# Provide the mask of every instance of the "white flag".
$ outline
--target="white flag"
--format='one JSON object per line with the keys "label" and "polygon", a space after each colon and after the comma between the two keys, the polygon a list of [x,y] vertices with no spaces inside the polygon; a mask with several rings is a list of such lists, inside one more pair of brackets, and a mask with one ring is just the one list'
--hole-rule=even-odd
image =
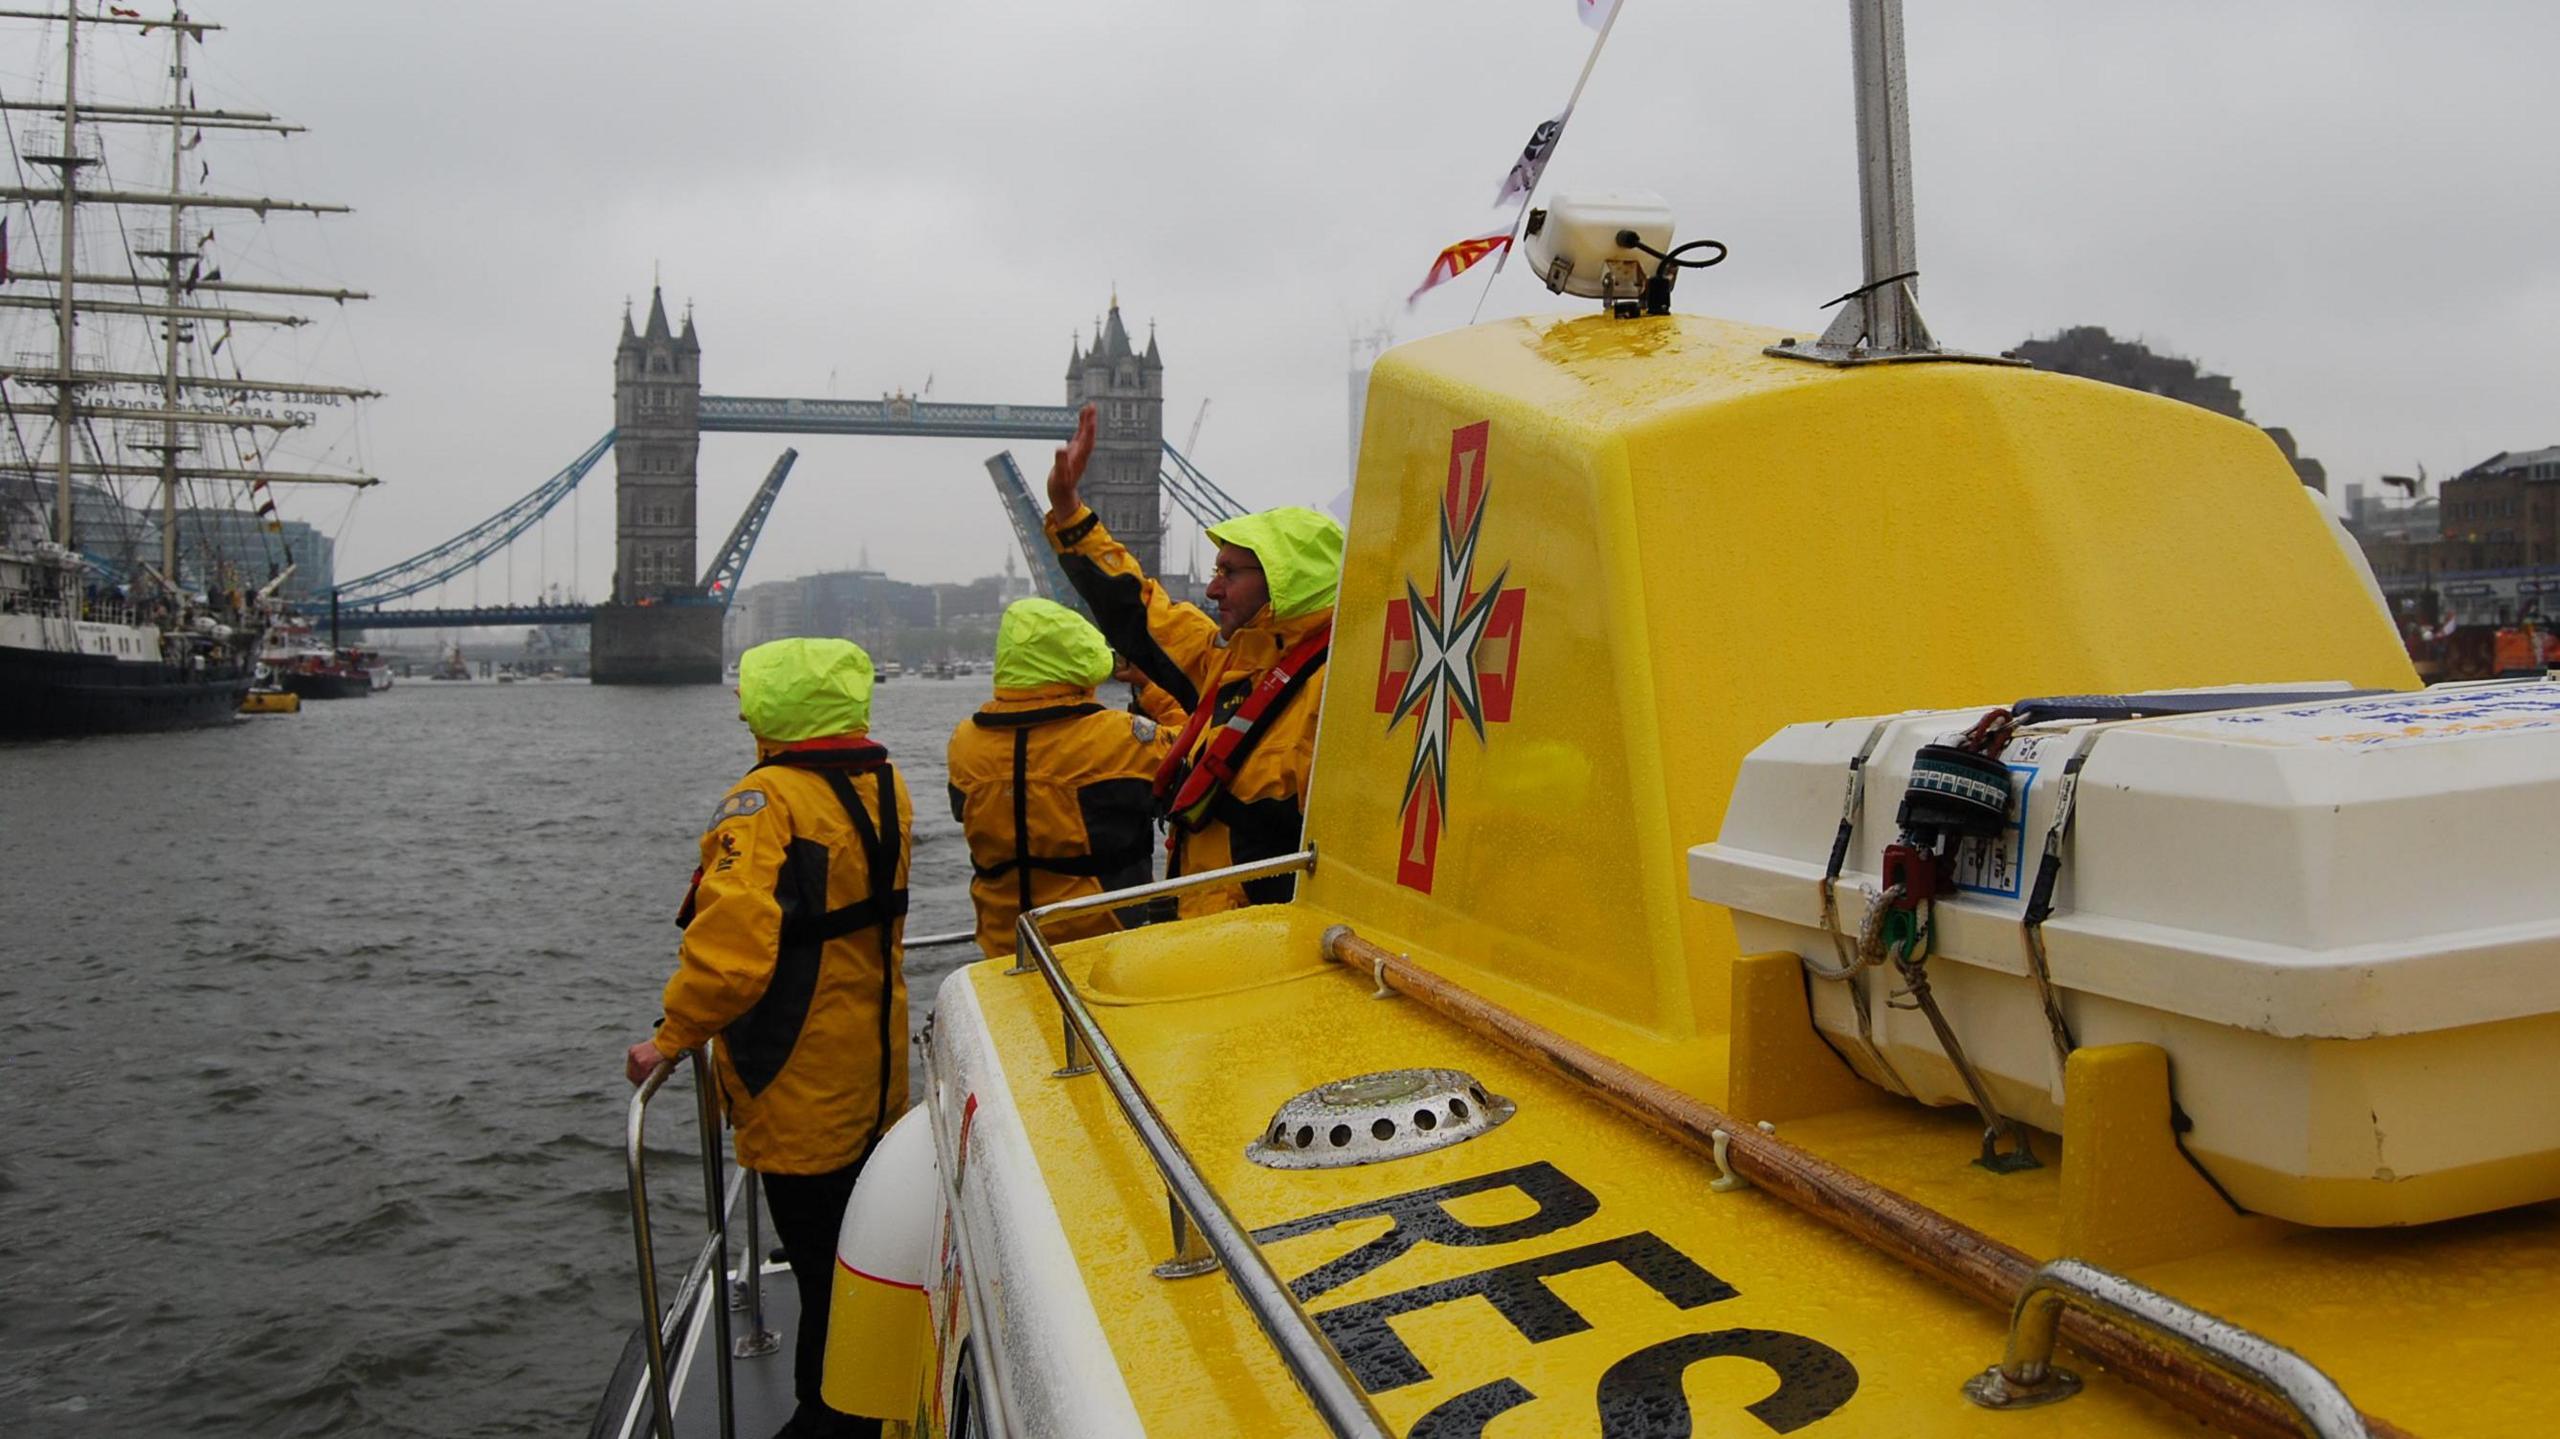
{"label": "white flag", "polygon": [[1584,24],[1595,30],[1604,29],[1616,7],[1617,0],[1575,0],[1578,12]]}
{"label": "white flag", "polygon": [[1569,110],[1538,125],[1501,185],[1495,205],[1498,209],[1524,199],[1534,191],[1570,115]]}

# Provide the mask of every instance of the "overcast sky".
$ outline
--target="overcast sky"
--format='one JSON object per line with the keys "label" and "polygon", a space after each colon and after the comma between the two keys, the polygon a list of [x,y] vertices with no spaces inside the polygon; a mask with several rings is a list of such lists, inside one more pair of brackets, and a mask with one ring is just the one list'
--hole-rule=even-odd
{"label": "overcast sky", "polygon": [[[932,399],[1057,403],[1070,344],[1117,291],[1134,333],[1158,326],[1176,444],[1211,400],[1194,458],[1248,503],[1325,502],[1346,483],[1346,374],[1353,337],[1387,323],[1404,339],[1466,323],[1484,286],[1475,275],[1402,308],[1439,246],[1499,226],[1491,195],[1529,129],[1561,105],[1591,41],[1568,0],[1395,0],[1391,3],[720,4],[205,0],[195,13],[228,25],[200,61],[201,101],[275,109],[311,133],[209,144],[216,191],[258,186],[353,204],[349,218],[218,221],[233,278],[276,269],[374,292],[342,322],[268,342],[263,369],[311,360],[384,389],[358,433],[323,433],[387,481],[349,509],[337,492],[297,491],[289,512],[339,532],[341,577],[396,559],[491,512],[564,464],[610,425],[610,363],[623,307],[661,274],[671,310],[693,305],[711,393],[869,396],[933,383]],[[1924,312],[1942,343],[1991,350],[2074,323],[2099,323],[2234,377],[2256,422],[2287,426],[2340,484],[2421,463],[2439,476],[2498,451],[2560,442],[2560,126],[2549,95],[2560,8],[2539,4],[1911,1],[1906,13]],[[1679,307],[1812,331],[1820,303],[1858,282],[1846,6],[1838,0],[1630,0],[1546,180],[1550,191],[1649,187],[1733,258],[1682,284]],[[907,579],[959,579],[993,570],[1011,543],[981,468],[992,442],[807,439],[748,581],[871,562]],[[516,595],[579,564],[590,597],[610,570],[610,463],[591,480],[576,544],[564,519],[515,572]],[[703,551],[715,545],[784,440],[716,435],[702,445]],[[1485,316],[1572,310],[1514,266],[1494,285]],[[12,55],[7,82],[24,94],[33,61]]]}

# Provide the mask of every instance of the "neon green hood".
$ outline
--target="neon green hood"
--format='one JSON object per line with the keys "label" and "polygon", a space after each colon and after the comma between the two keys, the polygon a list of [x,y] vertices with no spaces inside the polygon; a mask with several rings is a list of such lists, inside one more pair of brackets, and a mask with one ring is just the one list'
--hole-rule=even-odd
{"label": "neon green hood", "polygon": [[1343,559],[1344,531],[1330,515],[1306,507],[1282,507],[1245,515],[1214,526],[1205,531],[1214,542],[1235,545],[1252,552],[1263,567],[1274,619],[1292,619],[1334,606]]}
{"label": "neon green hood", "polygon": [[758,645],[746,651],[740,659],[738,685],[741,718],[760,739],[784,743],[834,736],[868,729],[874,674],[871,658],[851,641],[833,638],[790,638]]}
{"label": "neon green hood", "polygon": [[1076,612],[1046,599],[1030,598],[1011,603],[1002,614],[996,640],[993,683],[999,688],[1030,688],[1057,683],[1093,688],[1109,677],[1112,667],[1111,650],[1098,629]]}

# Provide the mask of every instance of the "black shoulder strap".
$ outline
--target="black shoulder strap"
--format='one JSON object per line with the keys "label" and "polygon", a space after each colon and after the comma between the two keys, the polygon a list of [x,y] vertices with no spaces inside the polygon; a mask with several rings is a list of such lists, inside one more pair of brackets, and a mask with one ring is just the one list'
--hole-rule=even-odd
{"label": "black shoulder strap", "polygon": [[1084,702],[1074,704],[1053,706],[1032,710],[991,713],[982,711],[972,715],[972,723],[982,728],[1005,729],[1044,725],[1056,721],[1101,712],[1105,707],[1097,702]]}
{"label": "black shoulder strap", "polygon": [[848,775],[838,769],[812,769],[835,794],[847,814],[865,854],[873,893],[855,904],[828,909],[811,921],[811,929],[820,940],[837,938],[867,928],[879,928],[884,963],[892,950],[889,925],[906,914],[909,902],[908,889],[896,883],[896,866],[900,857],[897,838],[899,818],[893,769],[885,764],[877,769],[882,824],[876,824],[858,796]]}
{"label": "black shoulder strap", "polygon": [[907,911],[908,889],[896,884],[900,820],[894,770],[884,762],[877,770],[877,797],[881,821],[875,826],[847,775],[838,770],[820,771],[851,819],[866,854],[873,893],[866,901],[826,912],[827,925],[843,924],[838,934],[869,926],[877,929],[881,966],[881,982],[878,1000],[878,1107],[871,1141],[875,1144],[888,1124],[891,1103],[890,1088],[895,1053],[892,1032],[894,988],[900,967],[893,926]]}
{"label": "black shoulder strap", "polygon": [[[1028,913],[1032,908],[1032,876],[1035,871],[1074,877],[1099,878],[1120,872],[1132,862],[1131,854],[1116,852],[1090,852],[1067,856],[1039,856],[1032,854],[1029,839],[1028,804],[1028,750],[1030,729],[1021,728],[1014,730],[1012,815],[1014,836],[1013,855],[991,866],[972,865],[973,874],[980,880],[996,880],[1011,872],[1017,880],[1018,913]],[[1080,707],[1075,713],[1100,713],[1101,705]],[[1136,854],[1144,855],[1143,845]]]}
{"label": "black shoulder strap", "polygon": [[1017,880],[1018,902],[1017,915],[1028,914],[1032,907],[1032,875],[1028,825],[1027,761],[1030,732],[1027,727],[1014,730],[1012,783],[1013,797],[1014,854],[1012,860]]}

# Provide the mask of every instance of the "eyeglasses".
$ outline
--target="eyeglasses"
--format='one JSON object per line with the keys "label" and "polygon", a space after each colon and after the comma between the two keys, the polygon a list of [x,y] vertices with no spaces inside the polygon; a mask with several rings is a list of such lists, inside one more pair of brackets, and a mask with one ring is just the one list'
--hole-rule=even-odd
{"label": "eyeglasses", "polygon": [[1260,565],[1234,566],[1221,562],[1213,566],[1212,579],[1229,580],[1247,575],[1257,575],[1263,572]]}

